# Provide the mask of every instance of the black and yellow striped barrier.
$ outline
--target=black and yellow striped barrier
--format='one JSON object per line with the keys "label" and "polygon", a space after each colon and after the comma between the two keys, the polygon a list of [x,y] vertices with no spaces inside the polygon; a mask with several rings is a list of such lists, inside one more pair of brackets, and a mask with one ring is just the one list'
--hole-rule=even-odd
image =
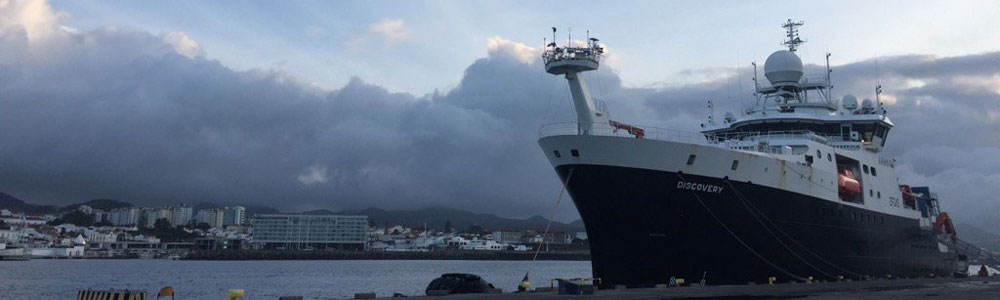
{"label": "black and yellow striped barrier", "polygon": [[87,290],[78,292],[77,300],[146,300],[146,291],[101,291]]}

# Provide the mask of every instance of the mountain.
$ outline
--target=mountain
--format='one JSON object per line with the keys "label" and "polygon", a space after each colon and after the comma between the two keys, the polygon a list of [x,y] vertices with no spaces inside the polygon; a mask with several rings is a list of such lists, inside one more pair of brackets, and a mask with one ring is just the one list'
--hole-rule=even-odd
{"label": "mountain", "polygon": [[[544,230],[549,221],[545,217],[535,216],[525,219],[516,219],[499,217],[492,214],[479,214],[456,209],[436,207],[405,211],[394,211],[371,208],[355,211],[345,211],[344,214],[354,214],[367,215],[370,221],[380,225],[403,225],[415,228],[422,228],[426,225],[428,229],[442,230],[447,222],[451,222],[453,228],[461,230],[475,224],[489,231],[500,229],[523,230],[527,229]],[[550,231],[559,232],[579,232],[584,230],[582,221],[576,221],[571,223],[552,222]]]}
{"label": "mountain", "polygon": [[963,240],[972,244],[995,251],[1000,251],[1000,235],[999,235],[965,223],[956,223],[955,228],[959,239]]}
{"label": "mountain", "polygon": [[58,209],[56,206],[46,205],[35,205],[27,203],[15,197],[5,193],[0,192],[0,209],[7,209],[13,212],[23,212],[29,214],[42,214],[54,212]]}
{"label": "mountain", "polygon": [[88,206],[94,209],[98,209],[104,211],[110,211],[117,208],[126,208],[135,206],[132,203],[110,199],[93,199],[80,203],[68,205],[58,210],[61,212],[65,212],[75,210],[81,206],[84,205]]}

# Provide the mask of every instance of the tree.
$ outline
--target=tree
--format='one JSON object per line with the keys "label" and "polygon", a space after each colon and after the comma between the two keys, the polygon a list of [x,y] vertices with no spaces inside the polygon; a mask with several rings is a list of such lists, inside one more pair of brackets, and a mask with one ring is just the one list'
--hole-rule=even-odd
{"label": "tree", "polygon": [[105,226],[111,226],[115,225],[107,221],[101,221],[96,223],[92,225],[98,227]]}
{"label": "tree", "polygon": [[444,227],[444,232],[446,233],[450,233],[454,231],[454,229],[452,224],[450,220],[446,220]]}
{"label": "tree", "polygon": [[56,226],[61,225],[67,223],[66,221],[60,218],[57,218],[53,220],[48,222],[47,221],[47,225],[52,226]]}
{"label": "tree", "polygon": [[155,220],[153,228],[157,230],[168,230],[173,228],[173,227],[167,218],[160,218],[156,220]]}
{"label": "tree", "polygon": [[71,224],[83,227],[91,226],[93,223],[93,218],[90,216],[79,211],[73,211],[63,215],[62,219]]}
{"label": "tree", "polygon": [[202,222],[200,223],[199,223],[193,228],[198,229],[199,229],[203,231],[206,231],[212,228],[208,223]]}

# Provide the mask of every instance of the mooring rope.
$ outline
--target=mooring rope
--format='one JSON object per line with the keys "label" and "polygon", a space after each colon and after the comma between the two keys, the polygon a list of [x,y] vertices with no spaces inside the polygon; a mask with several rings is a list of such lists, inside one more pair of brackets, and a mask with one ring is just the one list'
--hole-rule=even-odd
{"label": "mooring rope", "polygon": [[547,224],[539,242],[537,246],[530,265],[528,270],[525,275],[525,278],[528,278],[528,274],[532,271],[536,263],[537,258],[540,252],[541,248],[550,229],[554,219],[558,211],[559,204],[560,204],[562,197],[566,190],[566,185],[567,186],[573,174],[574,170],[572,167],[569,170],[565,181],[564,181],[556,200],[554,206]]}
{"label": "mooring rope", "polygon": [[[806,278],[797,275],[783,268],[772,262],[755,250],[745,242],[728,227],[711,209],[698,195],[695,191],[689,190],[696,199],[701,205],[717,223],[744,247],[755,256],[766,264],[790,277],[794,278],[805,282]],[[687,181],[679,172],[677,175],[682,181]]]}
{"label": "mooring rope", "polygon": [[[773,226],[776,230],[795,244],[822,262],[850,275],[859,278],[864,276],[860,274],[846,269],[825,259],[800,243],[778,227],[771,219],[764,214],[733,184],[727,179],[723,179],[732,189],[738,198],[745,203],[745,207],[749,203],[749,208],[754,210],[763,217],[763,219]],[[775,238],[780,241],[780,238],[776,237]],[[790,248],[789,251],[794,252]],[[762,224],[765,228],[767,226]]]}

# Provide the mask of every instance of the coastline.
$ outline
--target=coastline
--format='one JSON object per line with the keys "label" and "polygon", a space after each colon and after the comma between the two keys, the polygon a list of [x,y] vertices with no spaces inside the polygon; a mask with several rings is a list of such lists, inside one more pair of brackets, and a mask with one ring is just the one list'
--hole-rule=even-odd
{"label": "coastline", "polygon": [[[497,252],[479,251],[345,251],[299,251],[277,250],[273,251],[261,250],[238,250],[216,251],[199,250],[190,252],[179,260],[487,260],[510,261],[531,261],[536,253],[532,251],[501,251]],[[573,261],[590,261],[590,255],[589,251],[561,251],[557,252],[539,252],[536,260]]]}

